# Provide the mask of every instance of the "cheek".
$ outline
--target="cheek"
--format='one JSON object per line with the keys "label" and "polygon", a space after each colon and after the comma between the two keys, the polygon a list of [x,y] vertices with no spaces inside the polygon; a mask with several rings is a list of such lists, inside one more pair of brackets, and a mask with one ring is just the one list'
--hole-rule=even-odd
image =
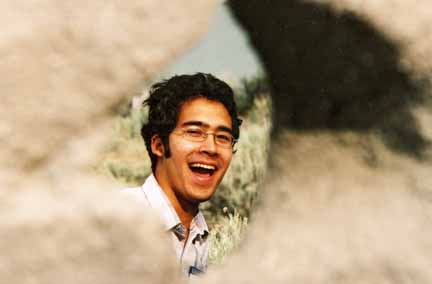
{"label": "cheek", "polygon": [[228,153],[222,156],[224,162],[225,168],[228,168],[229,164],[230,165],[232,158],[232,153]]}
{"label": "cheek", "polygon": [[171,157],[175,164],[179,167],[184,167],[187,163],[187,159],[189,154],[196,150],[194,145],[187,144],[173,143],[170,146],[171,153]]}

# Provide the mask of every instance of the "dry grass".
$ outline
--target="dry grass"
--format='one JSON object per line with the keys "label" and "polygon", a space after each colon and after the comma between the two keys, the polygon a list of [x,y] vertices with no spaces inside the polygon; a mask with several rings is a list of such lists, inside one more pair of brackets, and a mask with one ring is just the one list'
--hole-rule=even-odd
{"label": "dry grass", "polygon": [[[212,247],[210,253],[210,263],[221,263],[230,252],[235,249],[242,238],[247,225],[247,221],[258,195],[259,188],[266,172],[269,140],[271,125],[271,107],[265,79],[261,77],[255,77],[250,79],[244,79],[241,86],[235,87],[235,94],[244,123],[241,128],[241,136],[237,146],[238,150],[234,156],[229,170],[215,195],[212,199],[201,206],[211,228],[211,237]],[[123,116],[118,118],[115,127],[115,136],[111,145],[100,164],[99,169],[125,185],[132,186],[141,185],[151,172],[150,161],[140,134],[141,125],[146,121],[147,113],[145,109],[133,108],[128,111],[123,111]],[[226,213],[222,212],[225,207]]]}

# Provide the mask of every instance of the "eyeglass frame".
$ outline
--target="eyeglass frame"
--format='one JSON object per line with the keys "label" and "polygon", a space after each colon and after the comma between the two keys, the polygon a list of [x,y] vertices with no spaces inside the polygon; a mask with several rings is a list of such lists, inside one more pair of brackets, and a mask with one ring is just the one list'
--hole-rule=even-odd
{"label": "eyeglass frame", "polygon": [[[202,127],[195,125],[189,125],[187,126],[175,128],[172,132],[174,134],[182,136],[185,139],[191,142],[198,142],[202,143],[203,142],[207,139],[209,135],[213,135],[213,140],[215,144],[225,149],[227,149],[231,148],[234,154],[237,150],[233,148],[238,141],[238,139],[235,139],[233,135],[229,132],[225,130],[213,131],[205,131]],[[216,138],[218,132],[230,133],[229,134],[230,137],[231,135],[232,140],[230,144],[225,146],[225,145],[218,143]],[[194,141],[194,137],[188,136],[186,135],[188,134],[187,129],[191,129],[198,130],[202,133],[202,137],[196,137],[195,138],[199,138],[201,140],[195,140]]]}

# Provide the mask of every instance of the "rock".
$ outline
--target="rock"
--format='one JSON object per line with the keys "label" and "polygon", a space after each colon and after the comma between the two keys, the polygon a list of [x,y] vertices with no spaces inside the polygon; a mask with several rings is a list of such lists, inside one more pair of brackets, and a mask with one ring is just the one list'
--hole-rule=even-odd
{"label": "rock", "polygon": [[[269,154],[270,164],[258,211],[252,218],[250,231],[240,249],[221,267],[215,267],[201,284],[282,283],[432,283],[432,273],[429,267],[432,262],[432,230],[430,224],[432,217],[432,165],[428,143],[431,139],[430,124],[432,117],[428,109],[419,104],[429,100],[432,60],[431,30],[432,26],[431,1],[412,2],[402,1],[309,0],[305,1],[245,1],[230,0],[234,13],[249,33],[251,39],[266,67],[273,90],[275,130]],[[380,131],[385,133],[381,136],[373,135]]]}
{"label": "rock", "polygon": [[[391,150],[420,158],[427,149],[428,141],[422,134],[412,108],[430,100],[432,74],[432,49],[430,28],[432,24],[430,1],[425,0],[412,3],[400,0],[375,2],[350,0],[306,1],[250,1],[246,2],[234,0],[229,1],[235,15],[248,32],[252,43],[255,47],[268,73],[275,96],[275,105],[280,106],[275,112],[276,129],[288,128],[303,131],[354,131],[362,134],[375,132]],[[263,12],[269,17],[262,17]]]}
{"label": "rock", "polygon": [[431,283],[432,273],[429,266],[432,260],[432,230],[429,225],[432,217],[432,178],[426,174],[431,172],[431,161],[426,164],[389,152],[381,144],[380,161],[376,167],[371,167],[366,164],[357,145],[344,147],[339,144],[342,137],[327,133],[311,134],[285,132],[278,144],[273,144],[271,152],[277,150],[277,157],[273,157],[263,191],[261,206],[253,216],[246,239],[239,250],[230,257],[222,267],[215,267],[208,273],[207,278],[199,283],[212,284],[224,282],[228,284],[261,283]]}
{"label": "rock", "polygon": [[3,1],[0,5],[2,16],[0,20],[4,32],[0,35],[0,51],[2,62],[0,67],[2,98],[0,109],[0,126],[2,187],[12,188],[17,180],[37,169],[49,164],[51,159],[61,152],[65,143],[105,120],[110,114],[110,109],[124,97],[135,93],[155,74],[193,44],[206,30],[210,15],[215,9],[216,0],[194,3],[182,0],[172,1],[91,1],[76,1],[70,3],[47,0],[33,2],[21,1]]}
{"label": "rock", "polygon": [[94,167],[97,155],[112,137],[112,108],[127,96],[139,93],[142,86],[164,67],[192,45],[206,30],[209,19],[216,7],[217,0],[196,2],[180,0],[171,1],[133,0],[86,1],[62,2],[49,0],[35,1],[6,1],[0,2],[0,22],[3,31],[0,36],[2,102],[0,106],[0,195],[1,213],[4,220],[0,225],[0,247],[3,252],[0,262],[0,283],[104,283],[180,283],[180,270],[174,258],[174,254],[165,244],[161,228],[149,213],[109,192],[121,186],[95,173]]}
{"label": "rock", "polygon": [[119,193],[78,190],[67,193],[54,195],[48,192],[28,192],[16,193],[13,198],[1,199],[1,213],[4,218],[0,225],[0,247],[3,252],[0,261],[1,283],[38,283],[42,284],[61,283],[104,284],[113,283],[179,283],[181,279],[181,270],[170,247],[168,236],[162,233],[163,227],[151,212],[145,210],[135,202],[126,199]]}

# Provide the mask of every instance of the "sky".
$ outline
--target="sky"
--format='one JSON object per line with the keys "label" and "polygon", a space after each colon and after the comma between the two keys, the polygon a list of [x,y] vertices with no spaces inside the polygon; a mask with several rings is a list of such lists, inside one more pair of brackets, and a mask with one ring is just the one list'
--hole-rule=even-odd
{"label": "sky", "polygon": [[254,75],[262,69],[256,54],[253,49],[249,44],[245,33],[232,16],[227,5],[221,4],[218,8],[210,23],[208,32],[196,45],[160,74],[160,77],[166,78],[176,74],[189,74],[199,72],[211,73],[217,76],[225,76],[237,78]]}

